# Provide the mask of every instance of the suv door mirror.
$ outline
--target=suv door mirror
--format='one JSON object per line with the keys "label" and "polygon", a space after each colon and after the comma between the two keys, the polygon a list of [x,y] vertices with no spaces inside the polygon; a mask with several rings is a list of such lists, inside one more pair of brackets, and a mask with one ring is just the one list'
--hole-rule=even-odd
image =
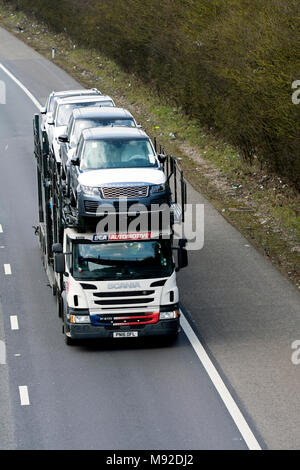
{"label": "suv door mirror", "polygon": [[62,143],[67,143],[69,142],[68,135],[66,134],[64,134],[58,137],[58,141]]}
{"label": "suv door mirror", "polygon": [[77,156],[75,154],[71,159],[71,164],[74,166],[80,166],[80,162]]}

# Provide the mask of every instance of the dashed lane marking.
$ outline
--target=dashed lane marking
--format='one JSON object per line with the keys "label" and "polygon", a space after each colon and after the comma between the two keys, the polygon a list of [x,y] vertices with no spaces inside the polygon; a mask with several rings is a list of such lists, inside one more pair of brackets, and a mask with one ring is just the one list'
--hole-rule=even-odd
{"label": "dashed lane marking", "polygon": [[19,388],[20,402],[21,406],[29,406],[30,404],[28,389],[28,387],[26,386],[19,386]]}
{"label": "dashed lane marking", "polygon": [[5,275],[10,275],[12,274],[11,265],[9,264],[4,264],[4,271]]}
{"label": "dashed lane marking", "polygon": [[11,330],[19,330],[18,317],[16,316],[10,316]]}

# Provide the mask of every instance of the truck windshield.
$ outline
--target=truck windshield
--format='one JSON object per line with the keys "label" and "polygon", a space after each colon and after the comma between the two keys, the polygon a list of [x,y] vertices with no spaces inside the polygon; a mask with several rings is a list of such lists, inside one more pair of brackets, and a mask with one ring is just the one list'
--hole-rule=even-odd
{"label": "truck windshield", "polygon": [[135,123],[133,119],[110,119],[97,118],[93,119],[76,119],[71,138],[71,145],[76,146],[80,137],[82,130],[89,128],[103,127],[108,126],[116,126],[135,127]]}
{"label": "truck windshield", "polygon": [[73,110],[77,108],[79,108],[91,106],[112,107],[113,105],[112,101],[97,101],[95,102],[86,102],[67,104],[63,104],[59,105],[57,111],[56,126],[67,126]]}
{"label": "truck windshield", "polygon": [[75,279],[80,280],[109,281],[118,280],[141,279],[169,277],[172,273],[174,268],[170,241],[166,240],[158,241],[146,241],[118,242],[95,244],[74,244],[73,249],[73,275]]}
{"label": "truck windshield", "polygon": [[128,140],[121,140],[114,139],[110,140],[99,140],[95,141],[89,140],[86,142],[81,160],[81,169],[84,170],[100,169],[123,168],[156,167],[158,166],[152,147],[148,139]]}

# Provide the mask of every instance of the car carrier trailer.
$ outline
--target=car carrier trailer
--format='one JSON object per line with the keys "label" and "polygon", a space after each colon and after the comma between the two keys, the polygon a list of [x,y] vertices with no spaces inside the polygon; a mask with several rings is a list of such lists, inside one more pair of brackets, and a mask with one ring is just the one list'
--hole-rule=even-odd
{"label": "car carrier trailer", "polygon": [[[176,271],[187,266],[186,240],[182,239],[174,246],[172,221],[168,226],[153,230],[151,226],[145,231],[117,230],[113,232],[99,231],[96,216],[93,224],[84,227],[79,221],[77,209],[72,206],[65,192],[64,182],[60,180],[60,171],[55,160],[49,151],[47,136],[40,126],[40,116],[36,114],[33,121],[34,139],[34,152],[36,160],[39,216],[39,223],[36,230],[41,250],[42,261],[53,293],[56,297],[58,316],[63,320],[63,331],[66,343],[71,344],[77,339],[142,337],[151,335],[176,336],[180,330],[179,294],[176,282]],[[172,209],[175,217],[183,219],[186,200],[186,183],[173,157],[166,157],[165,167],[170,181],[175,176],[170,186],[176,189],[174,198],[177,203]],[[179,208],[178,199],[180,199],[183,210]]]}

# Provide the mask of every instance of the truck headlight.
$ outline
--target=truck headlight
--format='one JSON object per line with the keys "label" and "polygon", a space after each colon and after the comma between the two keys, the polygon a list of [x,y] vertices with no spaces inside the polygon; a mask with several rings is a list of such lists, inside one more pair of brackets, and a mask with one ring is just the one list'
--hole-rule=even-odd
{"label": "truck headlight", "polygon": [[87,324],[91,323],[89,315],[75,315],[71,314],[70,317],[70,323],[75,324]]}
{"label": "truck headlight", "polygon": [[80,186],[82,191],[85,195],[94,196],[100,196],[99,188],[97,187],[91,187],[82,185]]}
{"label": "truck headlight", "polygon": [[169,311],[164,311],[160,312],[160,320],[166,320],[178,318],[178,310],[171,310]]}
{"label": "truck headlight", "polygon": [[166,188],[166,185],[164,184],[159,184],[161,185],[156,185],[152,186],[150,192],[153,194],[157,193],[164,192]]}

